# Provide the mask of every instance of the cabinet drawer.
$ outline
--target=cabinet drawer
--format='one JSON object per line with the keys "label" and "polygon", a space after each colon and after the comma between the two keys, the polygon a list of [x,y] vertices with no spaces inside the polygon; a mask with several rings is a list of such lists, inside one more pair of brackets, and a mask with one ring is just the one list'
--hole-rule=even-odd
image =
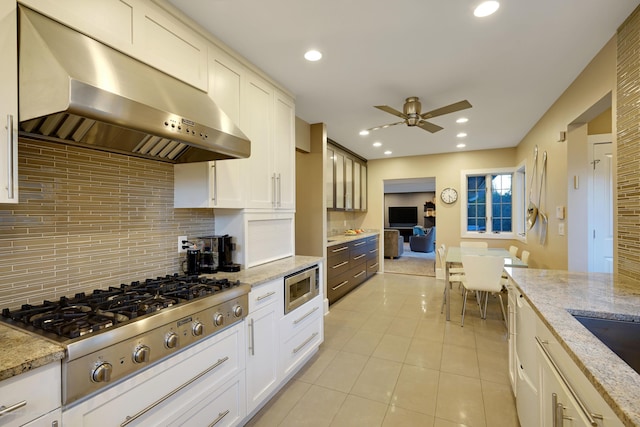
{"label": "cabinet drawer", "polygon": [[349,252],[348,251],[328,260],[327,267],[327,273],[329,279],[336,276],[348,271],[351,267]]}
{"label": "cabinet drawer", "polygon": [[10,378],[0,382],[0,407],[10,407],[25,402],[22,407],[6,414],[1,417],[0,425],[15,426],[22,425],[61,406],[61,367],[60,362],[55,362],[36,369]]}
{"label": "cabinet drawer", "polygon": [[282,307],[284,307],[283,297],[284,287],[284,283],[283,279],[276,279],[261,285],[254,286],[249,294],[249,313],[251,313],[258,309],[271,303],[281,302]]}
{"label": "cabinet drawer", "polygon": [[358,255],[367,253],[368,249],[367,247],[367,243],[366,239],[363,239],[351,242],[351,256],[353,257]]}
{"label": "cabinet drawer", "polygon": [[350,249],[350,245],[348,243],[344,243],[342,244],[338,244],[331,246],[327,247],[327,259],[331,262],[333,258],[342,254],[347,253],[347,258]]}
{"label": "cabinet drawer", "polygon": [[307,357],[311,355],[323,341],[323,321],[322,316],[314,316],[313,321],[307,324],[301,329],[291,338],[282,344],[281,349],[281,367],[280,371],[284,378],[297,369]]}
{"label": "cabinet drawer", "polygon": [[376,273],[379,269],[379,263],[377,257],[374,259],[369,259],[367,262],[367,277],[369,277]]}
{"label": "cabinet drawer", "polygon": [[306,327],[308,324],[316,321],[318,317],[322,317],[322,300],[321,296],[317,296],[312,300],[283,317],[280,321],[280,331],[282,340],[287,341],[300,330]]}

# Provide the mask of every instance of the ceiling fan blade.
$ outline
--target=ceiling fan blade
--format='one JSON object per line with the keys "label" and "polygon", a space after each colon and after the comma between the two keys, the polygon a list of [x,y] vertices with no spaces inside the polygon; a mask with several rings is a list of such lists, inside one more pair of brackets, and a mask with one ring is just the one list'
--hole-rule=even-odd
{"label": "ceiling fan blade", "polygon": [[367,129],[367,131],[373,131],[385,128],[389,128],[388,127],[397,125],[406,123],[403,121],[399,121],[401,122],[397,122],[389,124],[379,126]]}
{"label": "ceiling fan blade", "polygon": [[434,133],[439,131],[443,129],[443,128],[435,124],[425,121],[421,121],[421,122],[417,124],[417,126],[424,130]]}
{"label": "ceiling fan blade", "polygon": [[426,119],[435,117],[451,113],[473,107],[467,100],[464,100],[459,102],[455,103],[421,114],[421,117]]}
{"label": "ceiling fan blade", "polygon": [[375,108],[377,108],[381,110],[401,118],[407,119],[407,116],[403,113],[391,107],[384,105],[382,106],[375,106]]}

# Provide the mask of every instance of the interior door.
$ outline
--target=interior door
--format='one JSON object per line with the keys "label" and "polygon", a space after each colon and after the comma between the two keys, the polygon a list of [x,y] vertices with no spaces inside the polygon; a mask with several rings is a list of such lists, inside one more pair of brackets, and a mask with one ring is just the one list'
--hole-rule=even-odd
{"label": "interior door", "polygon": [[589,219],[591,234],[589,253],[589,271],[613,273],[613,195],[612,146],[612,142],[599,142],[592,145],[592,164],[589,195],[590,205]]}

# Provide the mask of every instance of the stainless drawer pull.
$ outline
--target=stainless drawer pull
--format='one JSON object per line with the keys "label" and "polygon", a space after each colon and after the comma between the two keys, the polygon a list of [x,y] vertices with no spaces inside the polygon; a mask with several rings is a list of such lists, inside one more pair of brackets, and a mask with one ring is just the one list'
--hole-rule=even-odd
{"label": "stainless drawer pull", "polygon": [[252,317],[249,324],[250,332],[250,349],[249,347],[252,356],[255,355],[255,350],[254,345],[255,347],[254,336],[254,320]]}
{"label": "stainless drawer pull", "polygon": [[331,267],[333,269],[335,269],[343,266],[349,263],[347,262],[349,261],[346,261],[342,262],[338,264]]}
{"label": "stainless drawer pull", "polygon": [[353,245],[355,246],[360,246],[367,243],[368,242],[364,241],[362,242],[358,242]]}
{"label": "stainless drawer pull", "polygon": [[343,251],[348,249],[348,246],[344,246],[346,247],[336,248],[338,249],[332,249],[332,253],[335,253]]}
{"label": "stainless drawer pull", "polygon": [[229,360],[229,357],[225,357],[219,360],[213,365],[194,377],[190,380],[179,387],[137,413],[136,415],[126,417],[124,422],[119,425],[122,427],[126,426],[165,401],[170,398],[174,395],[187,387],[227,361]]}
{"label": "stainless drawer pull", "polygon": [[376,249],[373,249],[368,252],[370,253],[374,253],[378,251],[377,247]]}
{"label": "stainless drawer pull", "polygon": [[366,256],[366,254],[362,254],[354,258],[354,260],[357,260],[362,258]]}
{"label": "stainless drawer pull", "polygon": [[218,205],[217,204],[217,172],[216,163],[212,162],[211,168],[213,173],[213,201],[214,206]]}
{"label": "stainless drawer pull", "polygon": [[380,263],[376,263],[372,265],[368,268],[377,268],[379,264]]}
{"label": "stainless drawer pull", "polygon": [[[583,413],[592,427],[598,427],[598,423],[596,422],[594,418],[603,418],[601,415],[591,414],[575,391],[566,378],[553,358],[548,350],[544,345],[549,343],[546,341],[542,341],[537,335],[535,338],[544,354],[552,365],[555,370],[567,388],[569,392],[575,400]],[[560,427],[562,424],[562,417],[560,417]],[[558,403],[559,407],[563,404]]]}
{"label": "stainless drawer pull", "polygon": [[313,340],[318,334],[318,332],[315,332],[301,344],[297,347],[293,349],[293,354],[295,354],[303,348]]}
{"label": "stainless drawer pull", "polygon": [[218,416],[211,424],[210,423],[208,427],[212,427],[219,423],[224,417],[230,413],[230,410],[227,410],[219,414]]}
{"label": "stainless drawer pull", "polygon": [[2,416],[14,411],[22,407],[26,406],[27,402],[26,400],[25,400],[8,407],[2,406],[0,406],[0,416]]}
{"label": "stainless drawer pull", "polygon": [[297,324],[299,323],[319,309],[319,307],[317,306],[310,311],[298,319],[293,322],[293,324]]}
{"label": "stainless drawer pull", "polygon": [[272,291],[265,294],[256,298],[256,301],[260,301],[269,297],[277,293],[274,291]]}
{"label": "stainless drawer pull", "polygon": [[332,291],[333,289],[334,291],[345,285],[349,283],[349,282],[350,281],[346,280],[334,287],[332,287]]}
{"label": "stainless drawer pull", "polygon": [[362,270],[364,271],[361,271],[357,274],[353,277],[355,278],[359,278],[358,277],[364,274],[366,274],[366,270]]}
{"label": "stainless drawer pull", "polygon": [[7,170],[8,174],[7,187],[9,200],[14,198],[14,169],[16,166],[14,160],[14,138],[13,119],[13,115],[9,114],[7,116],[7,134],[8,142],[7,140],[8,150],[7,157],[8,165]]}

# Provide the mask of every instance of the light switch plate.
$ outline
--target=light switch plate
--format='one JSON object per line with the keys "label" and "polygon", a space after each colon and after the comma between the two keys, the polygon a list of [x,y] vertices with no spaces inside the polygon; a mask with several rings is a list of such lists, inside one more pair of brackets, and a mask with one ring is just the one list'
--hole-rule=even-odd
{"label": "light switch plate", "polygon": [[559,223],[558,226],[558,233],[560,236],[564,236],[565,234],[565,224],[563,223]]}
{"label": "light switch plate", "polygon": [[565,215],[565,210],[564,206],[557,206],[556,209],[556,218],[559,219],[564,219]]}

